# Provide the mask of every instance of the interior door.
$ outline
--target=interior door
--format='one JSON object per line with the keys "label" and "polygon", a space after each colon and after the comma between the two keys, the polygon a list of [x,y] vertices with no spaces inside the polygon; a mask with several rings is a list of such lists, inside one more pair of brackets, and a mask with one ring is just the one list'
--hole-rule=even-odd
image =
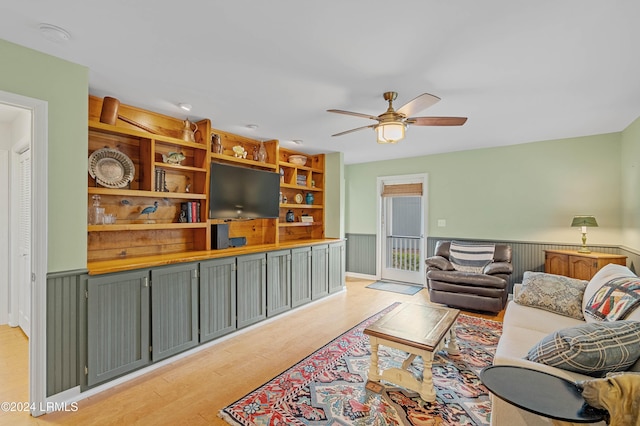
{"label": "interior door", "polygon": [[382,198],[382,264],[381,273],[382,279],[405,282],[424,285],[424,223],[423,194],[415,196],[386,196]]}
{"label": "interior door", "polygon": [[31,304],[31,151],[28,149],[19,155],[19,180],[17,188],[20,192],[19,199],[19,219],[18,251],[16,260],[17,266],[17,283],[19,303],[18,304],[18,321],[19,325],[28,338],[30,334]]}

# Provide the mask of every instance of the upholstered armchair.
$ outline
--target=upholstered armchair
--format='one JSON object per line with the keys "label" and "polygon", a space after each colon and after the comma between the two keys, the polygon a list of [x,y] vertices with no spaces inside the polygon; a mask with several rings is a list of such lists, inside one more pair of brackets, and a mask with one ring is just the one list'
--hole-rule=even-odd
{"label": "upholstered armchair", "polygon": [[505,306],[507,301],[509,289],[508,280],[513,271],[511,246],[501,244],[481,244],[438,241],[436,245],[434,256],[425,259],[426,267],[427,284],[431,302],[445,304],[453,307],[477,311],[500,312]]}

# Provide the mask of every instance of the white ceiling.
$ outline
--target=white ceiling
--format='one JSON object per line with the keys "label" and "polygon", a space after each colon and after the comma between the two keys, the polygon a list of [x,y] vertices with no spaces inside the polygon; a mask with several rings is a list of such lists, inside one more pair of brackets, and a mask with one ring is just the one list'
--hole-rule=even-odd
{"label": "white ceiling", "polygon": [[[193,104],[189,119],[210,118],[215,128],[260,139],[279,139],[283,145],[310,153],[343,151],[346,164],[621,131],[640,115],[640,2],[636,0],[540,0],[531,2],[507,0],[418,0],[414,1],[362,0],[270,0],[209,0],[109,0],[10,0],[0,3],[0,38],[87,66],[90,71],[90,94],[117,97],[121,102],[181,118],[188,116],[176,106],[180,102]],[[470,118],[463,127],[409,127],[406,139],[396,145],[376,145],[374,132],[369,129],[334,138],[334,133],[373,123],[367,119],[327,113],[332,108],[377,115],[387,109],[381,93],[391,90],[399,92],[397,108],[425,91],[443,99],[418,116],[465,116]],[[57,44],[40,36],[39,23],[55,24],[70,32],[71,41]],[[294,139],[304,140],[302,145],[288,145]],[[251,131],[246,124],[257,124],[259,128]]]}

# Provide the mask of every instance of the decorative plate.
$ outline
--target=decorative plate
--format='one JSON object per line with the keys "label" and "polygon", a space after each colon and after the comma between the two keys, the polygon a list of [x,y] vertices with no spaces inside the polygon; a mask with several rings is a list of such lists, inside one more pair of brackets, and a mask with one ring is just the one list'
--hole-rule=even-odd
{"label": "decorative plate", "polygon": [[303,198],[302,194],[297,194],[296,193],[295,198],[296,203],[301,204],[303,202]]}
{"label": "decorative plate", "polygon": [[122,188],[127,186],[133,179],[135,171],[134,164],[128,156],[120,151],[109,148],[105,148],[94,151],[90,156],[88,160],[89,174],[101,185],[110,188]]}

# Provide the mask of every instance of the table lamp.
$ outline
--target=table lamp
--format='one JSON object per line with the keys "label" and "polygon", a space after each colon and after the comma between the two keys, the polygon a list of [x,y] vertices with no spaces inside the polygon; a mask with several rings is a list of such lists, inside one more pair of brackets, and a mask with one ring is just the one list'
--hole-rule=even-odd
{"label": "table lamp", "polygon": [[572,219],[571,227],[581,227],[582,239],[582,247],[577,251],[580,253],[592,253],[586,246],[586,241],[587,227],[597,227],[598,225],[596,220],[594,216],[574,216],[573,221]]}

